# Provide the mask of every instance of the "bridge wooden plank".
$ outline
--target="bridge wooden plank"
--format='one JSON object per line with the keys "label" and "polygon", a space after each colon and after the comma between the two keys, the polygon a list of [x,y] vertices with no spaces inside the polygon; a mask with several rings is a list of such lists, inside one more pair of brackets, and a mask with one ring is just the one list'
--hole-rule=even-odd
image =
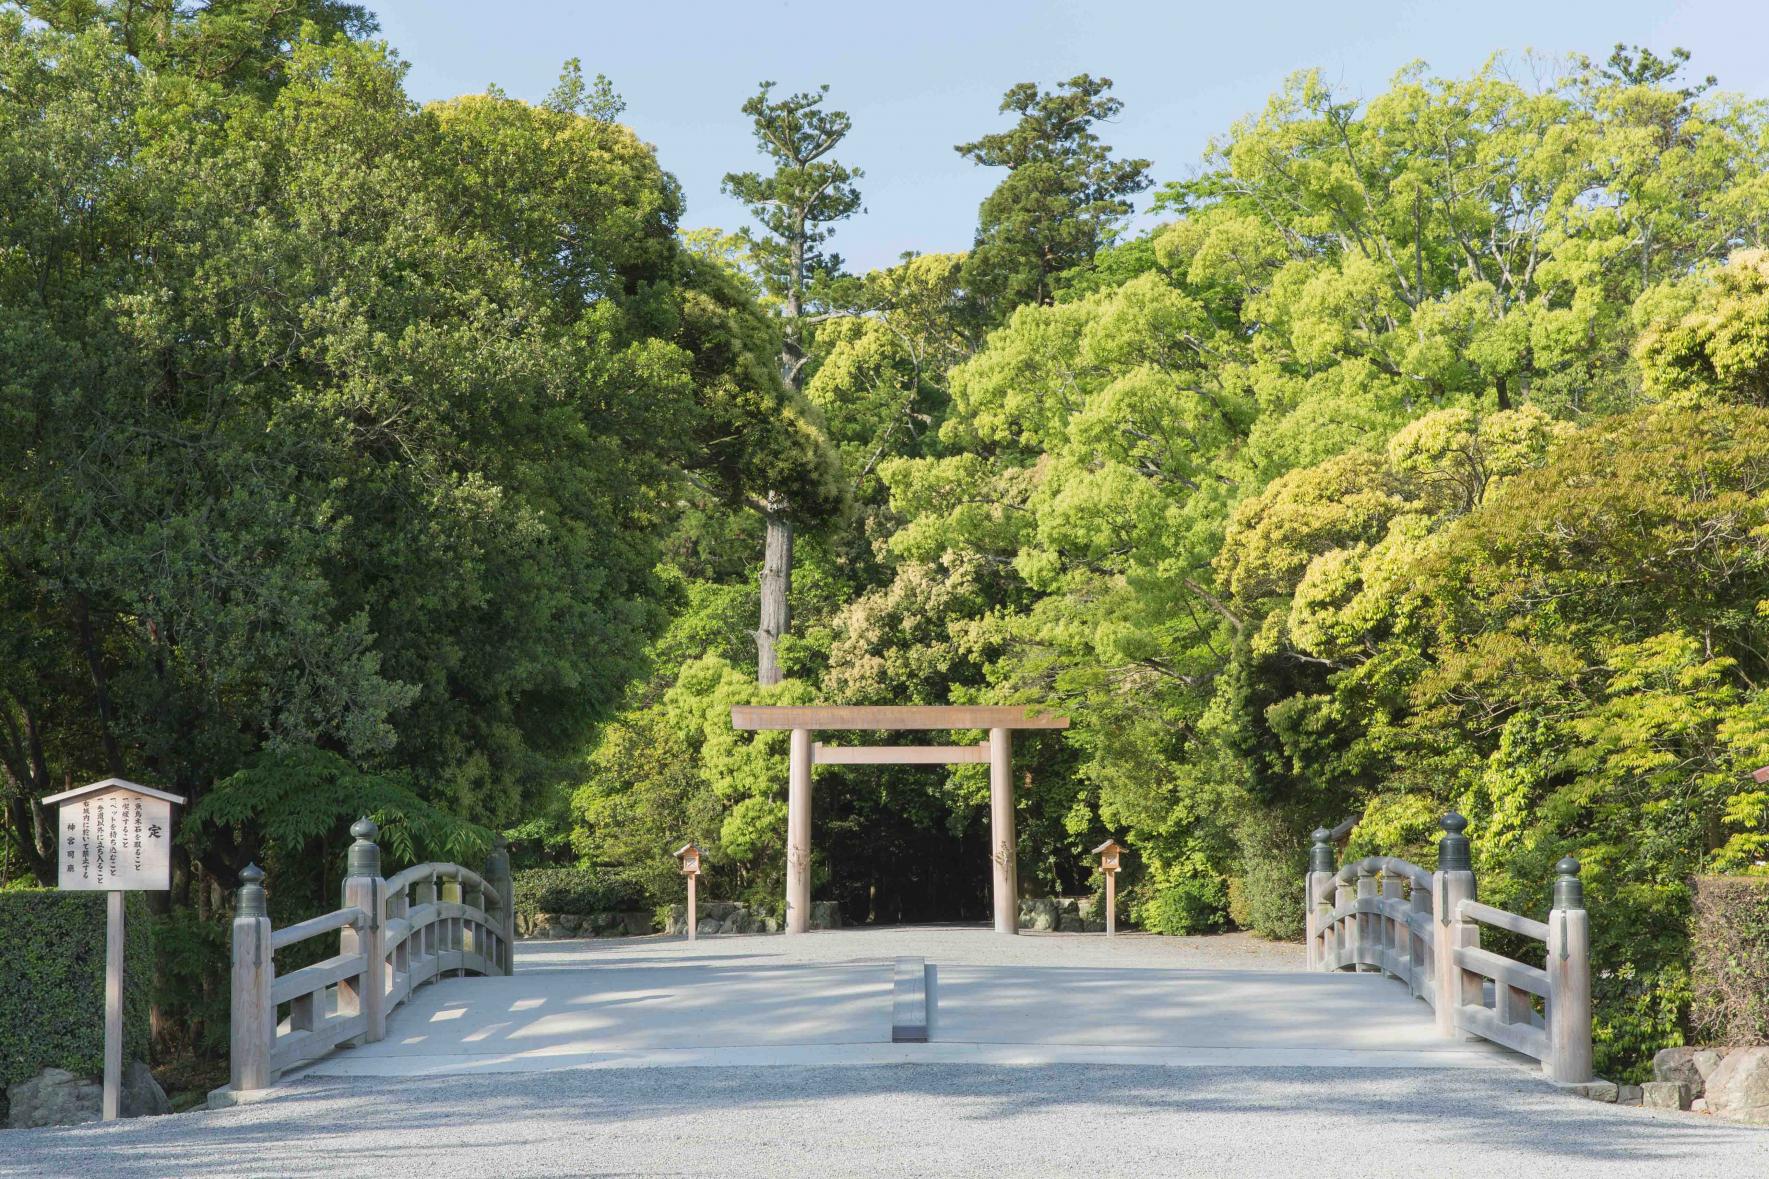
{"label": "bridge wooden plank", "polygon": [[1546,998],[1549,993],[1549,978],[1546,971],[1476,947],[1456,947],[1453,952],[1457,965],[1491,979],[1501,985],[1510,986]]}
{"label": "bridge wooden plank", "polygon": [[276,950],[341,928],[366,922],[367,917],[362,909],[351,906],[300,922],[275,931],[271,939],[272,949]]}
{"label": "bridge wooden plank", "polygon": [[812,762],[818,765],[860,765],[883,764],[924,765],[939,764],[984,763],[989,761],[990,753],[988,744],[952,746],[834,746],[812,743]]}
{"label": "bridge wooden plank", "polygon": [[1533,1025],[1505,1023],[1492,1009],[1462,1004],[1455,1010],[1455,1022],[1459,1028],[1539,1060],[1546,1059],[1549,1053],[1549,1040],[1544,1030]]}
{"label": "bridge wooden plank", "polygon": [[271,1057],[272,1070],[279,1073],[295,1065],[316,1059],[343,1041],[362,1035],[367,1027],[366,1017],[360,1013],[349,1016],[330,1018],[313,1029],[289,1032],[278,1036]]}
{"label": "bridge wooden plank", "polygon": [[1468,899],[1461,901],[1457,911],[1461,917],[1484,923],[1544,942],[1548,939],[1549,930],[1547,924]]}
{"label": "bridge wooden plank", "polygon": [[732,708],[732,727],[741,730],[789,730],[798,729],[880,731],[889,730],[1068,729],[1070,718],[1034,709],[1015,706],[783,706],[737,705]]}
{"label": "bridge wooden plank", "polygon": [[280,1004],[301,996],[316,992],[343,980],[361,975],[366,968],[366,958],[361,953],[345,955],[341,954],[276,977],[271,990],[272,1004]]}

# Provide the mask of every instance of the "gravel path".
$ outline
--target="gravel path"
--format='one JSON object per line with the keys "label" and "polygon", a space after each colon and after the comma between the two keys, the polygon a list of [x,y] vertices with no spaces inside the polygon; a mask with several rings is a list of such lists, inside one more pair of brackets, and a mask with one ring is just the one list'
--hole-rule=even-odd
{"label": "gravel path", "polygon": [[1769,1173],[1769,1133],[1694,1116],[1604,1105],[1568,1098],[1515,1073],[1182,1068],[901,1066],[897,1067],[633,1070],[389,1081],[299,1081],[273,1101],[233,1110],[0,1135],[0,1176],[154,1179],[226,1176],[353,1177],[664,1175],[775,1176],[1052,1175],[1359,1178],[1395,1172],[1445,1178],[1550,1175],[1558,1179],[1761,1175]]}

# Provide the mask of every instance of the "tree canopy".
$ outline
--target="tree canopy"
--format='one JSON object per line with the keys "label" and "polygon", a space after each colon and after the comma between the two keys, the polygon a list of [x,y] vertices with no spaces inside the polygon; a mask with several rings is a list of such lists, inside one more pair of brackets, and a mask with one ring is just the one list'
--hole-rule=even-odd
{"label": "tree canopy", "polygon": [[[1308,832],[1355,817],[1351,848],[1424,860],[1446,808],[1469,816],[1483,897],[1536,913],[1559,856],[1577,854],[1591,895],[1629,920],[1597,923],[1599,1070],[1626,1077],[1687,1029],[1689,876],[1765,870],[1769,793],[1746,772],[1769,762],[1769,108],[1686,76],[1688,56],[1619,47],[1605,59],[1540,63],[1528,85],[1502,59],[1457,78],[1414,64],[1361,100],[1304,71],[1214,142],[1199,169],[1156,190],[1151,228],[1126,228],[1154,167],[1101,141],[1122,106],[1103,77],[1014,85],[1000,108],[1014,122],[957,150],[1005,176],[979,208],[974,245],[854,275],[827,245],[861,206],[847,117],[823,85],[783,95],[767,82],[742,105],[767,166],[725,178],[756,224],[686,230],[682,189],[630,127],[612,83],[573,60],[538,106],[492,91],[419,107],[367,11],[332,1],[128,4],[31,1],[0,8],[0,580],[0,884],[48,875],[51,837],[36,799],[76,781],[120,773],[190,795],[162,975],[215,981],[225,894],[249,858],[268,863],[282,915],[321,903],[359,809],[371,810],[397,856],[471,858],[502,832],[523,864],[574,864],[659,905],[675,897],[670,848],[696,840],[714,894],[776,906],[783,874],[785,734],[732,732],[733,703],[1030,703],[1068,711],[1070,731],[1023,735],[1015,751],[1022,882],[1033,893],[1094,889],[1093,844],[1122,840],[1129,914],[1150,931],[1297,934]],[[814,887],[861,922],[979,917],[987,910],[987,773],[968,766],[820,769]],[[173,1022],[214,1046],[218,1013],[191,1009]]]}

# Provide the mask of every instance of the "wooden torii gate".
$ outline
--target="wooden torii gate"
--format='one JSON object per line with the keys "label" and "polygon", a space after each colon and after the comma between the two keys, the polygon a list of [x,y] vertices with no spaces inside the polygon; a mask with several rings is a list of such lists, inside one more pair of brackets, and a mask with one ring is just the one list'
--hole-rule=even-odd
{"label": "wooden torii gate", "polygon": [[[1070,720],[1019,707],[971,706],[736,706],[732,710],[732,724],[738,730],[790,730],[787,875],[785,931],[790,934],[808,932],[810,919],[811,771],[816,764],[941,764],[989,762],[991,769],[991,826],[994,931],[1005,935],[1018,933],[1017,846],[1011,776],[1011,732],[1016,729],[1067,729]],[[971,746],[827,746],[811,741],[815,730],[878,731],[987,729],[988,741]]]}

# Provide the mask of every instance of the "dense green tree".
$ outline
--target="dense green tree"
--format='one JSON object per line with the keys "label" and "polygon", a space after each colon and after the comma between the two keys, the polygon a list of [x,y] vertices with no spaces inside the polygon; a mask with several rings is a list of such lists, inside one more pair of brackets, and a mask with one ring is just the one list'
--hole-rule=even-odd
{"label": "dense green tree", "polygon": [[[783,327],[780,364],[783,381],[795,392],[802,390],[811,358],[806,319],[808,290],[815,276],[839,269],[839,259],[820,251],[836,224],[862,209],[856,182],[864,173],[828,158],[852,128],[848,114],[823,107],[829,87],[771,100],[772,82],[764,82],[742,109],[751,118],[757,147],[775,165],[772,174],[730,173],[724,179],[725,190],[748,206],[766,235],[747,237],[766,290],[779,301]],[[759,620],[756,632],[758,682],[766,687],[782,679],[777,644],[790,629],[795,521],[817,518],[818,505],[790,495],[784,488],[771,488],[752,502],[765,521],[764,557],[761,571]]]}
{"label": "dense green tree", "polygon": [[303,861],[363,800],[325,784],[372,775],[385,806],[427,823],[503,824],[560,775],[639,669],[645,637],[661,625],[658,544],[679,508],[684,470],[733,497],[760,485],[809,496],[825,478],[773,364],[777,335],[728,274],[683,252],[674,233],[680,194],[648,149],[624,126],[489,95],[416,110],[401,90],[400,67],[375,47],[345,40],[292,43],[272,94],[136,64],[108,30],[33,29],[12,14],[0,29],[6,88],[0,159],[16,201],[4,229],[4,325],[3,640],[16,655],[0,675],[0,741],[11,841],[38,874],[46,872],[47,833],[32,800],[72,778],[124,771],[192,797],[187,846],[223,882],[251,855]]}
{"label": "dense green tree", "polygon": [[1117,117],[1123,102],[1109,94],[1112,80],[1080,74],[1047,93],[1032,83],[1020,83],[1007,90],[999,110],[1020,117],[1012,129],[989,134],[954,149],[981,166],[1006,168],[1009,174],[981,205],[975,246],[965,267],[965,283],[998,323],[1020,304],[1051,302],[1059,274],[1088,267],[1133,210],[1130,198],[1150,185],[1148,159],[1113,159],[1111,146],[1101,142],[1094,128]]}

